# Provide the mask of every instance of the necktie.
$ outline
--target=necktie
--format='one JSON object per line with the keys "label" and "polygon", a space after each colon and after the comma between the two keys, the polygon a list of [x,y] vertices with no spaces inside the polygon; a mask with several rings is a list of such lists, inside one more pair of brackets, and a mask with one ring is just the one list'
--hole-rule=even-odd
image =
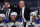
{"label": "necktie", "polygon": [[22,17],[22,9],[21,7],[20,13],[20,17]]}
{"label": "necktie", "polygon": [[8,20],[8,10],[6,13],[6,20]]}

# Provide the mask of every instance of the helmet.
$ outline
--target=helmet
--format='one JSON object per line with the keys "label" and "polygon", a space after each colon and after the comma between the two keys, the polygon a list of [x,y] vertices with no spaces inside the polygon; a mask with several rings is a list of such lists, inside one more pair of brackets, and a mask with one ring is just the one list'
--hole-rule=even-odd
{"label": "helmet", "polygon": [[17,16],[17,13],[16,12],[12,12],[11,15],[13,15]]}
{"label": "helmet", "polygon": [[36,12],[32,12],[30,13],[34,15],[32,16],[37,16],[37,13]]}
{"label": "helmet", "polygon": [[1,17],[5,18],[5,14],[0,14],[0,18]]}

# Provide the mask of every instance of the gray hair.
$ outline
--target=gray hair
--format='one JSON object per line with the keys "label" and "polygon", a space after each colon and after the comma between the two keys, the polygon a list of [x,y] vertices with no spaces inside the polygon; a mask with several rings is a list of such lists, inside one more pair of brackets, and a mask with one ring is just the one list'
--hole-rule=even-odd
{"label": "gray hair", "polygon": [[25,2],[23,1],[19,1],[21,2],[25,4]]}

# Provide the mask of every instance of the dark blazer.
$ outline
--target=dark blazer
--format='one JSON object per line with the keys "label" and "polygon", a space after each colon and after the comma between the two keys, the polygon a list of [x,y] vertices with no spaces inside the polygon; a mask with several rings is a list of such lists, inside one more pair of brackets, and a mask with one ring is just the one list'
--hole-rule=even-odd
{"label": "dark blazer", "polygon": [[[24,16],[26,20],[29,20],[30,18],[30,8],[25,7]],[[18,6],[17,11],[18,15],[18,19],[20,17],[19,13],[20,15],[20,8]]]}
{"label": "dark blazer", "polygon": [[[5,8],[4,10],[0,10],[0,13],[4,13],[6,15],[7,10]],[[9,19],[8,17],[9,21],[11,21],[11,17],[10,16],[12,11],[13,13],[13,10],[10,10],[9,17]]]}

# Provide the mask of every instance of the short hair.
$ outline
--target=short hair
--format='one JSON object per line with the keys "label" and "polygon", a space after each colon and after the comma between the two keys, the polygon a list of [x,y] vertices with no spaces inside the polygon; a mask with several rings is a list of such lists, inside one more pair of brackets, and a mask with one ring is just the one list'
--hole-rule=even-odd
{"label": "short hair", "polygon": [[23,1],[19,1],[21,2],[25,4],[25,2]]}
{"label": "short hair", "polygon": [[7,2],[4,3],[9,3],[9,4],[11,3],[7,1]]}

